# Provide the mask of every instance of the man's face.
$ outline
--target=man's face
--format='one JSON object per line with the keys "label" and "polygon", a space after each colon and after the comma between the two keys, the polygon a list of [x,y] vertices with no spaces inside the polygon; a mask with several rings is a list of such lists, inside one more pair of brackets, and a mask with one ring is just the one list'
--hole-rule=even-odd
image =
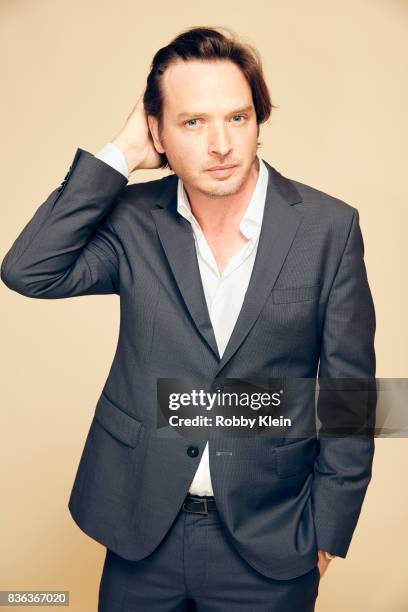
{"label": "man's face", "polygon": [[[180,60],[168,68],[164,74],[162,83],[164,101],[162,130],[159,136],[156,119],[150,123],[158,150],[165,153],[174,172],[184,183],[190,194],[196,191],[208,196],[219,197],[235,194],[243,187],[248,179],[256,157],[258,129],[251,90],[240,68],[230,61],[205,61],[195,60],[184,62]],[[233,165],[233,168],[210,172],[209,167]]]}

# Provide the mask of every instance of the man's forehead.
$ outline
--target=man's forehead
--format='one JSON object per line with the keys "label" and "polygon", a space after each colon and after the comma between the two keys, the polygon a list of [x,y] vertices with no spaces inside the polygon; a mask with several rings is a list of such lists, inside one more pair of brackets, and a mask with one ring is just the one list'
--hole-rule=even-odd
{"label": "man's forehead", "polygon": [[[164,106],[174,114],[186,116],[193,114],[207,114],[213,112],[222,112],[249,111],[253,103],[251,90],[240,68],[228,60],[210,61],[193,60],[184,62],[179,61],[168,67],[162,78],[162,90]],[[221,71],[216,68],[222,63]]]}
{"label": "man's forehead", "polygon": [[[198,60],[194,59],[185,61],[178,60],[168,66],[161,78],[164,89],[170,91],[174,94],[181,93],[186,89],[194,90],[210,86],[218,87],[223,86],[227,87],[241,85],[247,82],[241,68],[229,60]],[[183,90],[179,89],[182,84]]]}

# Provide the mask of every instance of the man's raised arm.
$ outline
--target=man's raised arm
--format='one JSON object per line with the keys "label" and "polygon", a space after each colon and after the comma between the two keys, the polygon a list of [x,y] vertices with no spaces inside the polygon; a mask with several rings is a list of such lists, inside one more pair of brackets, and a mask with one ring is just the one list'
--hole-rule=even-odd
{"label": "man's raised arm", "polygon": [[[119,293],[119,260],[123,253],[123,248],[114,227],[111,214],[120,199],[121,194],[128,180],[121,172],[85,150],[78,148],[68,172],[60,186],[53,191],[41,205],[16,239],[2,261],[1,268],[1,280],[11,289],[28,297],[53,299],[95,294]],[[160,166],[160,157],[155,149],[150,135],[142,99],[140,97],[120,133],[112,142],[122,150],[130,173],[137,168],[156,168]]]}

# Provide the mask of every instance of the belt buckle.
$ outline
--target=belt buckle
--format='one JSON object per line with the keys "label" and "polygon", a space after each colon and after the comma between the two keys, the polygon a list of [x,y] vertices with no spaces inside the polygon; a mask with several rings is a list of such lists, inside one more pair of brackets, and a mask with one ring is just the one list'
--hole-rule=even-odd
{"label": "belt buckle", "polygon": [[205,511],[199,511],[189,510],[189,509],[185,507],[185,502],[183,502],[183,509],[184,511],[196,514],[200,514],[207,515],[209,514],[208,507],[208,501],[205,497],[204,499],[194,499],[190,501],[203,502],[204,502]]}

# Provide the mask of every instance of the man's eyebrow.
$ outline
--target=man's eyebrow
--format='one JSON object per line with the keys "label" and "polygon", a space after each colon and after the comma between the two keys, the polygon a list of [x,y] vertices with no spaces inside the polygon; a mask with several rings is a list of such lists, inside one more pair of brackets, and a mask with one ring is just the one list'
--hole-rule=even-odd
{"label": "man's eyebrow", "polygon": [[[180,119],[184,117],[199,116],[208,117],[207,113],[197,111],[193,112],[184,112],[180,113],[177,115],[177,119]],[[254,106],[253,105],[249,105],[249,106],[244,107],[233,110],[226,114],[236,114],[240,113],[247,112],[254,110]]]}

